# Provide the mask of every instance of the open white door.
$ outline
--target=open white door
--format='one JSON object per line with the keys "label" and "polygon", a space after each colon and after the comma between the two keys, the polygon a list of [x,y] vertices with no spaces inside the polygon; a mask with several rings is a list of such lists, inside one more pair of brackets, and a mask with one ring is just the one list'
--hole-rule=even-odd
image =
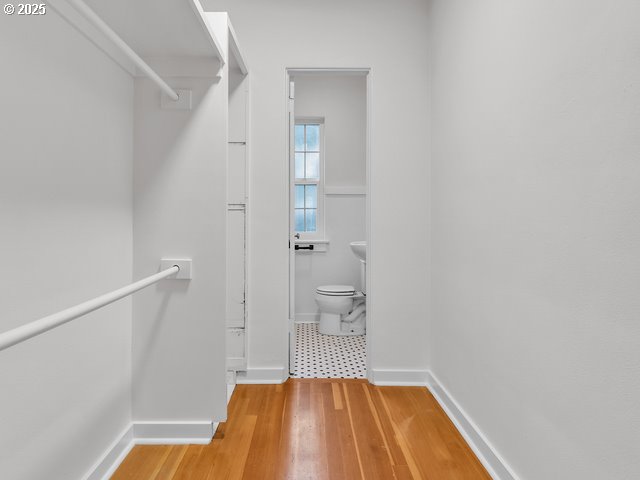
{"label": "open white door", "polygon": [[288,101],[289,123],[289,180],[288,184],[289,192],[289,294],[289,370],[290,374],[294,372],[296,339],[295,320],[295,224],[294,217],[295,191],[291,185],[295,174],[294,170],[295,166],[295,136],[294,83],[293,79],[289,77],[289,90]]}

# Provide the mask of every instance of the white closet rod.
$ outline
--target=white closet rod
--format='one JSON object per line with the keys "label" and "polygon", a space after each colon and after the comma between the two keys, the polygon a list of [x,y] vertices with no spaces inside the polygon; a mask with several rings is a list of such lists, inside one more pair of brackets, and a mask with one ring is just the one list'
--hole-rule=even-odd
{"label": "white closet rod", "polygon": [[177,264],[158,273],[121,288],[59,312],[42,318],[0,334],[0,351],[57,327],[61,325],[100,308],[116,301],[172,275],[176,274],[181,270]]}
{"label": "white closet rod", "polygon": [[81,0],[65,0],[70,4],[88,20],[93,25],[99,30],[125,54],[141,71],[158,85],[172,100],[177,101],[179,96],[151,67],[124,42],[120,36],[116,33],[88,6]]}

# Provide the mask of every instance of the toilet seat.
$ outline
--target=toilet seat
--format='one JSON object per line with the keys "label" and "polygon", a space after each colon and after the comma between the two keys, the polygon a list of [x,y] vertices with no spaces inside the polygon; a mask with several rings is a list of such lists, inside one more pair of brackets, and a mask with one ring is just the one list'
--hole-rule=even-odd
{"label": "toilet seat", "polygon": [[316,288],[315,300],[320,314],[318,332],[325,335],[364,335],[366,327],[366,297],[362,292],[356,291],[354,287],[350,285],[323,285]]}
{"label": "toilet seat", "polygon": [[321,295],[334,296],[353,296],[355,293],[355,288],[350,285],[326,285],[317,287],[316,292]]}

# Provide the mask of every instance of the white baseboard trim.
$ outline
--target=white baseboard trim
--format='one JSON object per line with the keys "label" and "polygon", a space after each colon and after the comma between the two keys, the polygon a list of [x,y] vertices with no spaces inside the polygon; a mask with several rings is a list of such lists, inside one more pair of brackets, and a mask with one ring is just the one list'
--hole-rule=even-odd
{"label": "white baseboard trim", "polygon": [[226,362],[226,366],[227,370],[238,371],[245,370],[247,365],[246,364],[247,362],[245,357],[227,357]]}
{"label": "white baseboard trim", "polygon": [[209,444],[214,434],[218,424],[210,421],[186,421],[184,422],[135,422],[129,425],[125,430],[108,449],[83,480],[109,480],[116,470],[124,460],[134,445],[179,444]]}
{"label": "white baseboard trim", "polygon": [[369,381],[375,385],[382,386],[426,386],[429,373],[427,370],[406,370],[384,369],[374,369],[370,371]]}
{"label": "white baseboard trim", "polygon": [[295,323],[318,323],[320,314],[318,313],[296,313],[295,316]]}
{"label": "white baseboard trim", "polygon": [[210,421],[166,422],[143,421],[145,422],[133,422],[133,432],[135,444],[149,445],[160,444],[210,444],[218,424]]}
{"label": "white baseboard trim", "polygon": [[489,442],[476,425],[434,375],[432,372],[428,372],[427,386],[430,391],[448,416],[491,476],[495,480],[518,480],[518,478],[512,470]]}
{"label": "white baseboard trim", "polygon": [[237,372],[236,380],[237,384],[281,384],[289,378],[288,371],[284,368],[249,368],[243,372],[241,371]]}
{"label": "white baseboard trim", "polygon": [[83,480],[108,480],[126,457],[134,445],[133,428],[130,424],[105,452],[101,458],[85,476]]}
{"label": "white baseboard trim", "polygon": [[236,385],[234,384],[227,384],[227,405],[229,404],[230,400]]}

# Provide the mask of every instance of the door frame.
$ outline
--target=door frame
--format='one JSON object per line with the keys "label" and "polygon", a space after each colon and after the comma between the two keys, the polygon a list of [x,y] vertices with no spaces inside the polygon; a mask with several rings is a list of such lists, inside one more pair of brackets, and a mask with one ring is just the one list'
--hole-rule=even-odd
{"label": "door frame", "polygon": [[[375,350],[373,343],[375,324],[374,308],[372,297],[375,285],[372,280],[374,268],[372,243],[371,238],[371,220],[372,190],[371,183],[372,163],[371,159],[372,155],[371,139],[372,135],[372,117],[371,113],[372,83],[373,69],[368,67],[360,68],[339,68],[287,67],[285,71],[285,82],[286,124],[285,128],[287,145],[286,163],[287,179],[287,212],[288,218],[286,235],[290,243],[288,289],[287,294],[288,306],[295,305],[293,300],[295,283],[295,254],[293,248],[293,241],[291,179],[292,171],[291,158],[290,117],[295,118],[295,111],[290,113],[290,101],[295,105],[295,98],[290,100],[290,83],[293,76],[306,74],[334,76],[345,75],[366,76],[366,137],[365,141],[366,171],[366,186],[365,215],[367,250],[366,284],[367,288],[366,349],[366,362],[367,378],[371,383],[373,379],[372,367]],[[287,328],[289,339],[287,343],[287,371],[289,377],[293,367],[291,363],[293,355],[290,350],[292,342],[291,334],[295,343],[295,307],[288,313],[291,318],[287,318]]]}

